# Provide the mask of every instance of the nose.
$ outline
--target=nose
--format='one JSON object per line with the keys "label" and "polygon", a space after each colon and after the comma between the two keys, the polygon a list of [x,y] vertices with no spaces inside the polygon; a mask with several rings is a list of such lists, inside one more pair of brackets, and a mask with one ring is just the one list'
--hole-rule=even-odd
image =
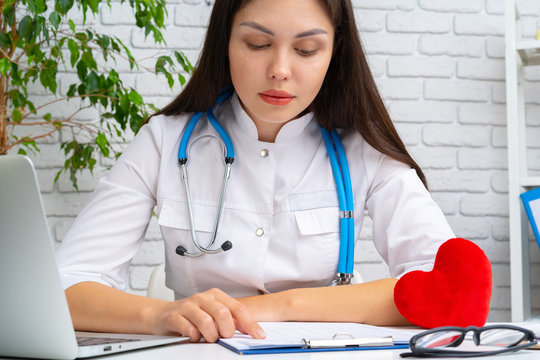
{"label": "nose", "polygon": [[283,50],[277,50],[273,55],[268,68],[268,74],[269,78],[280,80],[286,80],[290,79],[292,74],[291,69],[290,59],[288,57],[287,51]]}

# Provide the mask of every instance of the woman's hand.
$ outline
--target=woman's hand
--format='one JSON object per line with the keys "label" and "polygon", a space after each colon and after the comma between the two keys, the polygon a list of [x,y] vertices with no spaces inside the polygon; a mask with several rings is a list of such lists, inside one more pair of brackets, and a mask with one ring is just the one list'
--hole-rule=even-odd
{"label": "woman's hand", "polygon": [[219,289],[211,289],[185,299],[165,304],[154,318],[154,334],[167,334],[174,333],[189,336],[191,342],[198,342],[203,336],[206,342],[216,342],[220,337],[227,338],[232,337],[236,329],[257,339],[263,339],[266,335],[246,306]]}

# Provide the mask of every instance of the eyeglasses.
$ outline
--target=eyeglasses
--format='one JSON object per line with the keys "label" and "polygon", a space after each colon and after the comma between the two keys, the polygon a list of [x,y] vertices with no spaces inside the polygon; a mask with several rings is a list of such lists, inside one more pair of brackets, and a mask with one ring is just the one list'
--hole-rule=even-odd
{"label": "eyeglasses", "polygon": [[513,351],[530,347],[536,345],[537,343],[535,334],[530,330],[511,325],[491,325],[479,328],[473,326],[464,328],[460,327],[441,327],[429,330],[418,334],[412,337],[409,343],[411,352],[399,354],[402,357],[469,357],[488,356]]}

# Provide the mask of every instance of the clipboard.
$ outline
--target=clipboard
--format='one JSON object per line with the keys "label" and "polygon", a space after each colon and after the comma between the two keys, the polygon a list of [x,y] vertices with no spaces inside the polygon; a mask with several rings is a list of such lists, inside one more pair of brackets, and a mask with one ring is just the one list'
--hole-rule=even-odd
{"label": "clipboard", "polygon": [[[288,346],[281,346],[262,348],[256,348],[240,349],[220,340],[217,342],[221,345],[241,355],[270,354],[294,353],[307,352],[349,351],[368,350],[406,349],[407,349],[409,344],[395,344],[392,337],[376,338],[356,338],[349,334],[340,333],[329,339],[303,339],[304,345]],[[337,336],[348,335],[348,338],[342,338]]]}
{"label": "clipboard", "polygon": [[540,188],[536,188],[520,195],[532,229],[538,245],[540,248],[540,233],[539,229],[540,225]]}
{"label": "clipboard", "polygon": [[303,339],[306,348],[316,349],[325,348],[361,347],[375,347],[394,346],[393,338],[390,336],[378,338],[379,337],[363,338],[356,338],[348,333],[337,333],[330,339]]}
{"label": "clipboard", "polygon": [[[267,334],[267,340],[255,340],[246,335],[239,334],[230,339],[219,339],[219,344],[241,355],[310,352],[345,351],[366,350],[401,349],[408,349],[408,340],[412,334],[407,331],[366,325],[362,324],[341,323],[261,323]],[[311,332],[305,331],[306,327],[311,325],[315,330]],[[281,335],[288,336],[288,339],[278,337]],[[344,329],[350,329],[353,331],[338,331]],[[323,332],[326,336],[320,336]],[[328,331],[339,330],[335,332]]]}

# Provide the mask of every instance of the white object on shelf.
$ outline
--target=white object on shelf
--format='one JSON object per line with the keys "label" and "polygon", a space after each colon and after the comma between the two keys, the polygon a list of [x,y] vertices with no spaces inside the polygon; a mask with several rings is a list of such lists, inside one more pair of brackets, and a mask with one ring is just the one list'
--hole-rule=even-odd
{"label": "white object on shelf", "polygon": [[516,42],[516,48],[520,56],[524,66],[529,66],[540,65],[540,40],[526,40],[524,41],[520,41]]}
{"label": "white object on shelf", "polygon": [[536,25],[536,40],[540,40],[540,11],[539,13]]}

